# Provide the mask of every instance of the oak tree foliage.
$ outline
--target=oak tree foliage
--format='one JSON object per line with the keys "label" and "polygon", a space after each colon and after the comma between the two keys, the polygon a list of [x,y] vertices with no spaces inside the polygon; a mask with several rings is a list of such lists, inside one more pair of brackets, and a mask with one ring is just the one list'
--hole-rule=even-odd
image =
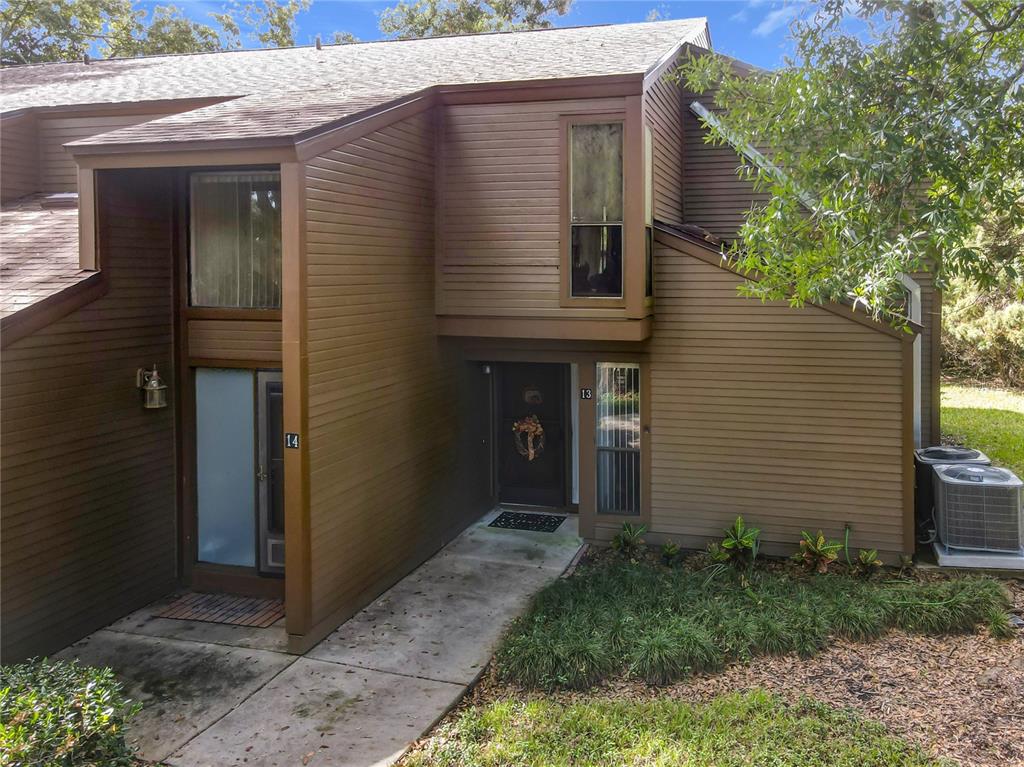
{"label": "oak tree foliage", "polygon": [[106,58],[171,53],[191,53],[234,49],[254,45],[258,47],[288,46],[294,44],[296,16],[310,6],[310,0],[251,0],[229,3],[219,12],[209,13],[210,24],[190,19],[177,5],[157,5],[149,12],[130,0],[8,0],[0,12],[0,57],[5,65],[81,59],[92,51]]}
{"label": "oak tree foliage", "polygon": [[474,0],[400,0],[396,5],[385,10],[380,17],[380,29],[384,34],[401,38],[407,38],[543,28],[552,26],[552,16],[563,15],[569,10],[571,0]]}
{"label": "oak tree foliage", "polygon": [[950,0],[820,0],[790,27],[796,53],[776,71],[738,69],[727,58],[711,55],[689,58],[678,73],[695,92],[709,91],[718,110],[719,125],[708,125],[708,141],[770,148],[770,166],[746,165],[740,172],[771,194],[768,203],[750,210],[730,253],[740,267],[763,277],[746,285],[745,292],[766,299],[783,299],[794,303],[853,299],[881,316],[902,293],[901,275],[932,271],[940,288],[954,278],[967,279],[983,288],[1019,279],[1019,261],[977,234],[982,223],[995,214],[1009,231],[1024,226],[1024,3],[1005,0],[954,2]]}

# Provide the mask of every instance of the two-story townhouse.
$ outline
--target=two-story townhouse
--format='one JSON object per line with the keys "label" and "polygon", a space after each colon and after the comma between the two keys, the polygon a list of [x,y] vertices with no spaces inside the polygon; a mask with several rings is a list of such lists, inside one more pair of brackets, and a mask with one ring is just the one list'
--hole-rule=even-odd
{"label": "two-story townhouse", "polygon": [[[694,102],[714,108],[710,94],[693,94],[664,77],[684,54],[712,49],[704,18],[666,22],[389,42],[39,65],[4,71],[2,117],[2,554],[3,654],[11,658],[49,652],[177,588],[284,597],[290,647],[307,648],[497,504],[569,509],[587,540],[607,541],[625,521],[646,525],[649,539],[702,547],[739,513],[760,525],[768,552],[790,552],[802,529],[822,529],[891,555],[913,550],[913,446],[937,437],[934,295],[924,283],[920,330],[905,335],[842,304],[796,308],[738,297],[741,280],[719,253],[758,196],[735,173],[740,153],[706,145]],[[154,367],[166,389],[142,392]]]}

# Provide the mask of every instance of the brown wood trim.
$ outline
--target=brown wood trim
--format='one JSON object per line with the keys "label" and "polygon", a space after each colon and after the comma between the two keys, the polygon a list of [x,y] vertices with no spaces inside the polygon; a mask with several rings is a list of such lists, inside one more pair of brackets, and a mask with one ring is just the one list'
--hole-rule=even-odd
{"label": "brown wood trim", "polygon": [[941,380],[942,334],[942,292],[933,286],[933,294],[931,304],[933,312],[930,319],[931,335],[930,339],[931,353],[931,409],[929,416],[931,442],[934,446],[941,444]]}
{"label": "brown wood trim", "polygon": [[278,577],[269,577],[261,576],[252,568],[226,566],[199,562],[193,568],[190,588],[195,591],[204,592],[236,594],[249,597],[282,599],[285,594],[285,579]]}
{"label": "brown wood trim", "polygon": [[266,309],[240,309],[209,307],[193,307],[187,306],[187,300],[182,302],[182,311],[187,320],[234,320],[280,322],[282,318],[282,310]]}
{"label": "brown wood trim", "polygon": [[[564,308],[621,309],[626,307],[627,301],[629,235],[631,227],[627,221],[630,208],[628,194],[631,190],[626,183],[626,173],[629,162],[629,137],[627,113],[622,111],[592,114],[562,114],[559,119],[559,220],[560,224],[559,253],[559,305]],[[623,126],[623,172],[622,273],[622,298],[572,297],[571,292],[571,263],[570,132],[573,126],[579,125],[621,122]]]}
{"label": "brown wood trim", "polygon": [[300,449],[285,450],[285,498],[286,624],[290,642],[299,642],[313,628],[309,469],[308,404],[306,394],[308,383],[306,281],[305,213],[306,209],[306,171],[303,163],[285,163],[281,168],[283,209],[282,214],[282,362],[284,393],[284,429],[300,435]]}
{"label": "brown wood trim", "polygon": [[256,370],[276,370],[281,369],[281,360],[273,359],[264,359],[260,360],[250,359],[222,359],[187,357],[187,365],[192,368],[234,368]]}
{"label": "brown wood trim", "polygon": [[610,98],[634,95],[642,92],[642,74],[553,79],[445,86],[439,87],[439,95],[443,104],[452,104],[509,103],[510,102]]}
{"label": "brown wood trim", "polygon": [[57,117],[72,116],[76,117],[164,113],[168,114],[192,110],[235,99],[235,96],[218,96],[178,99],[163,99],[144,101],[101,103],[31,107],[2,114],[3,119],[20,114],[33,114],[52,118]]}
{"label": "brown wood trim", "polygon": [[913,555],[916,547],[915,520],[914,411],[915,388],[914,381],[914,335],[904,335],[902,339],[902,406],[901,410],[902,420],[901,437],[902,441],[903,545],[903,552]]}
{"label": "brown wood trim", "polygon": [[445,236],[446,200],[445,190],[447,179],[446,146],[446,109],[442,106],[434,111],[434,196],[434,291],[435,313],[439,315],[445,314],[447,310],[447,292],[445,288],[443,276],[447,253]]}
{"label": "brown wood trim", "polygon": [[438,334],[444,336],[459,336],[505,338],[555,339],[605,341],[643,341],[650,337],[652,330],[652,321],[650,317],[628,320],[497,318],[447,316],[438,318]]}
{"label": "brown wood trim", "polygon": [[294,145],[290,144],[267,147],[237,146],[226,144],[213,148],[209,142],[187,142],[168,149],[169,143],[136,146],[114,145],[103,151],[98,151],[98,145],[81,146],[67,145],[66,149],[71,152],[80,168],[96,169],[113,168],[144,168],[201,166],[277,165],[288,162],[294,162],[296,158]]}
{"label": "brown wood trim", "polygon": [[197,492],[195,480],[197,462],[196,449],[196,411],[194,377],[189,358],[188,321],[184,311],[189,293],[187,261],[188,257],[188,179],[185,170],[174,173],[173,190],[173,268],[174,342],[176,393],[176,423],[178,470],[177,474],[179,505],[178,522],[178,559],[179,577],[185,585],[191,585],[197,554]]}
{"label": "brown wood trim", "polygon": [[80,308],[104,296],[109,291],[109,280],[103,272],[95,272],[83,280],[63,290],[0,319],[0,349],[4,349],[19,340],[63,318]]}
{"label": "brown wood trim", "polygon": [[[655,239],[662,244],[678,248],[682,243],[682,249],[686,254],[748,280],[757,281],[761,276],[757,274],[746,274],[739,270],[713,246],[672,232],[655,222]],[[907,333],[875,319],[853,306],[833,302],[813,303],[807,304],[824,310],[900,340],[908,337],[913,338],[913,333]],[[920,324],[907,320],[914,332],[919,332],[923,329]]]}
{"label": "brown wood trim", "polygon": [[689,43],[680,43],[671,51],[667,54],[646,73],[643,79],[643,87],[644,93],[658,83],[662,77],[671,69],[679,66],[682,52],[685,46],[689,45]]}
{"label": "brown wood trim", "polygon": [[78,169],[78,192],[79,255],[79,267],[84,270],[95,270],[100,268],[96,237],[97,225],[96,186],[95,171],[87,169]]}
{"label": "brown wood trim", "polygon": [[[579,402],[578,472],[579,528],[580,537],[593,538],[596,522],[596,411],[594,405],[595,399]],[[580,388],[589,388],[596,391],[596,358],[569,360],[578,364],[578,384]],[[578,392],[573,392],[573,397],[578,397]]]}
{"label": "brown wood trim", "polygon": [[624,200],[623,264],[623,294],[625,298],[627,316],[632,319],[642,318],[649,313],[645,306],[645,228],[645,166],[643,104],[643,95],[634,95],[626,98],[626,112],[623,163],[625,193]]}

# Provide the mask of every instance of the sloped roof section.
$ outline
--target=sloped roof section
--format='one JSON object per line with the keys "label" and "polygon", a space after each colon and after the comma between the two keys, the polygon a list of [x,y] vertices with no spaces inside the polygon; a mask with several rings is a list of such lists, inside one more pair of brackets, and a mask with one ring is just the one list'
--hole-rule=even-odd
{"label": "sloped roof section", "polygon": [[42,204],[46,195],[38,194],[4,204],[0,212],[0,318],[5,318],[76,285],[94,274],[79,268],[78,207],[47,208]]}
{"label": "sloped roof section", "polygon": [[248,137],[297,135],[434,87],[638,74],[646,74],[675,48],[685,43],[708,44],[706,18],[696,18],[661,22],[542,30],[328,46],[167,56],[104,61],[35,65],[5,70],[2,86],[4,111],[36,108],[202,98],[224,98],[224,102],[83,140],[76,145],[141,144],[170,141],[244,139]]}

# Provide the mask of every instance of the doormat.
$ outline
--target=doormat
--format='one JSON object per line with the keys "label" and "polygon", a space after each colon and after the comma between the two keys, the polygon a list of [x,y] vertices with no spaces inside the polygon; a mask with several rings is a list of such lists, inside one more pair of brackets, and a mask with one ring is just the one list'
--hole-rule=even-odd
{"label": "doormat", "polygon": [[233,595],[217,594],[189,593],[176,599],[159,611],[154,613],[155,617],[216,623],[263,628],[268,627],[285,616],[283,601],[278,599],[254,598]]}
{"label": "doormat", "polygon": [[546,532],[555,532],[566,517],[548,514],[536,513],[527,513],[503,511],[498,516],[489,526],[498,528]]}

